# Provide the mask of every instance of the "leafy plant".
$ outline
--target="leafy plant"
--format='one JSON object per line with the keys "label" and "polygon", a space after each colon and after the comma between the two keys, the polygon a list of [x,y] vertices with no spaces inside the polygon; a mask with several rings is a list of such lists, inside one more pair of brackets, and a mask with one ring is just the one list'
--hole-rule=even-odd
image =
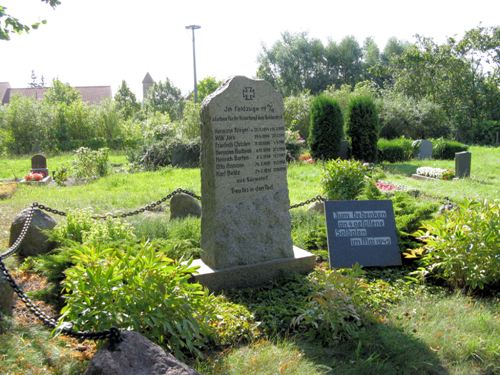
{"label": "leafy plant", "polygon": [[285,132],[285,145],[287,153],[287,161],[298,160],[301,150],[304,145],[305,141],[300,135],[298,131],[287,130]]}
{"label": "leafy plant", "polygon": [[500,203],[496,202],[470,200],[455,210],[447,211],[424,225],[424,229],[418,233],[425,239],[425,253],[421,261],[423,267],[420,271],[421,276],[430,276],[445,280],[450,285],[457,288],[465,288],[473,290],[498,287],[500,282],[500,259],[498,251],[498,240],[500,236]]}
{"label": "leafy plant", "polygon": [[321,181],[324,192],[329,200],[353,200],[361,193],[365,184],[365,176],[368,170],[358,161],[337,159],[329,161],[324,164],[324,168],[322,172],[322,177]]}
{"label": "leafy plant", "polygon": [[355,96],[349,101],[347,128],[349,136],[351,140],[352,156],[357,160],[368,162],[375,162],[377,159],[378,122],[378,116],[375,104],[373,100],[370,96]]}
{"label": "leafy plant", "polygon": [[[359,280],[355,277],[350,275],[346,276],[337,271],[330,270],[326,271],[320,271],[312,273],[309,277],[312,289],[312,293],[308,296],[308,302],[297,317],[293,319],[292,326],[298,331],[311,340],[318,340],[324,345],[330,345],[338,341],[355,337],[359,329],[363,323],[362,317],[356,306],[358,297],[360,297],[360,291]],[[360,268],[358,270],[362,272]]]}
{"label": "leafy plant", "polygon": [[212,300],[200,284],[189,281],[195,269],[188,264],[181,264],[167,257],[148,243],[123,242],[99,246],[80,246],[74,253],[72,257],[73,266],[66,270],[66,278],[63,283],[67,305],[62,309],[61,326],[66,321],[71,321],[77,329],[103,330],[114,326],[126,329],[132,329],[142,333],[156,342],[165,345],[177,358],[184,358],[185,352],[198,355],[212,333],[209,322],[214,320],[212,309]]}
{"label": "leafy plant", "polygon": [[85,147],[80,147],[75,153],[75,157],[73,161],[73,166],[72,166],[74,175],[79,178],[89,179],[106,176],[109,170],[108,165],[108,148],[102,148],[96,151]]}
{"label": "leafy plant", "polygon": [[64,186],[70,175],[70,167],[65,165],[58,168],[57,168],[52,172],[53,178],[53,179],[59,187],[60,186]]}
{"label": "leafy plant", "polygon": [[343,138],[343,117],[338,103],[333,99],[325,95],[320,95],[312,101],[311,106],[310,124],[308,141],[313,159],[322,159],[326,160],[336,158],[340,150],[340,144]]}

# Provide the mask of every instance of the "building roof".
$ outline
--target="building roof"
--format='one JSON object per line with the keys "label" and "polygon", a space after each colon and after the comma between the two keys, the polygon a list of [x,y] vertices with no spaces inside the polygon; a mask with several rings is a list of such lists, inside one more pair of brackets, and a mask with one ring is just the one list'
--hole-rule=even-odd
{"label": "building roof", "polygon": [[[10,98],[16,95],[35,98],[39,100],[43,98],[48,88],[45,87],[41,88],[38,87],[34,88],[10,88],[9,83],[0,83],[0,98],[1,104],[6,104],[10,102]],[[90,104],[98,104],[105,99],[112,97],[111,88],[110,86],[82,86],[73,88],[80,92],[83,102]]]}

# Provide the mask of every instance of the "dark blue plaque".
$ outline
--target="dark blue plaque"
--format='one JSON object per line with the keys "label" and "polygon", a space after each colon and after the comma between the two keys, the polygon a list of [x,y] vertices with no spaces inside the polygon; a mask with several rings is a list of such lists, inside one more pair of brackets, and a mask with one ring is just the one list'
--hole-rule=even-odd
{"label": "dark blue plaque", "polygon": [[388,266],[401,265],[401,257],[398,245],[392,201],[387,200],[363,201],[325,201],[325,209],[330,267],[341,268],[350,267],[357,263],[363,266]]}

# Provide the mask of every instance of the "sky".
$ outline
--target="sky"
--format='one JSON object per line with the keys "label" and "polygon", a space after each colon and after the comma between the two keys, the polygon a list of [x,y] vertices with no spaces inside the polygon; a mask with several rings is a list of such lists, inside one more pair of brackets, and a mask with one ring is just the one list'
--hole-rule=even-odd
{"label": "sky", "polygon": [[373,37],[381,50],[391,36],[411,42],[416,34],[434,38],[438,42],[445,42],[448,36],[461,36],[465,31],[480,25],[497,27],[500,23],[500,0],[422,0],[418,1],[394,0],[365,0],[349,1],[319,0],[253,0],[249,1],[229,0],[61,0],[61,5],[54,9],[39,0],[0,0],[10,14],[30,23],[45,19],[49,22],[28,34],[12,35],[11,41],[0,41],[0,82],[9,82],[12,87],[28,87],[33,69],[38,77],[43,75],[47,84],[55,77],[74,86],[110,85],[115,93],[123,79],[140,100],[142,97],[142,80],[148,71],[156,82],[168,78],[187,95],[193,88],[193,55],[192,32],[184,27],[193,24],[202,26],[195,31],[196,63],[198,81],[210,75],[222,80],[234,75],[256,76],[257,58],[263,46],[270,47],[280,38],[283,32],[307,32],[310,37],[322,40],[325,44],[330,40],[340,42],[346,35],[353,35],[361,45],[366,37]]}

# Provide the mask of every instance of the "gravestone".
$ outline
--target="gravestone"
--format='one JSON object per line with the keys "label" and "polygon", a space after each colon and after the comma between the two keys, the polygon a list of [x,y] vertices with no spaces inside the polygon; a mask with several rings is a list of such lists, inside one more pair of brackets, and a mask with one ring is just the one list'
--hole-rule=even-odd
{"label": "gravestone", "polygon": [[419,146],[418,149],[417,158],[420,159],[431,159],[432,157],[432,150],[433,146],[431,142],[427,140],[423,139],[424,140],[419,140],[417,141]]}
{"label": "gravestone", "polygon": [[401,258],[396,235],[396,231],[392,201],[388,200],[378,200],[376,201],[325,201],[325,208],[330,266],[340,268],[353,266],[356,262],[363,266],[382,266],[401,265]]}
{"label": "gravestone", "polygon": [[305,273],[314,267],[314,255],[293,246],[291,236],[285,140],[285,130],[283,116],[283,99],[268,82],[238,76],[232,78],[202,103],[202,139],[201,156],[202,202],[201,237],[202,259],[194,262],[201,267],[196,278],[211,289],[258,285],[276,276],[282,271],[291,270]]}
{"label": "gravestone", "polygon": [[49,172],[47,168],[47,161],[45,156],[41,154],[35,154],[31,159],[31,172],[36,173],[40,173],[42,174],[44,178],[48,176]]}
{"label": "gravestone", "polygon": [[465,152],[461,152],[455,153],[455,177],[457,178],[461,178],[470,177],[471,163],[471,153],[467,151],[463,151]]}

